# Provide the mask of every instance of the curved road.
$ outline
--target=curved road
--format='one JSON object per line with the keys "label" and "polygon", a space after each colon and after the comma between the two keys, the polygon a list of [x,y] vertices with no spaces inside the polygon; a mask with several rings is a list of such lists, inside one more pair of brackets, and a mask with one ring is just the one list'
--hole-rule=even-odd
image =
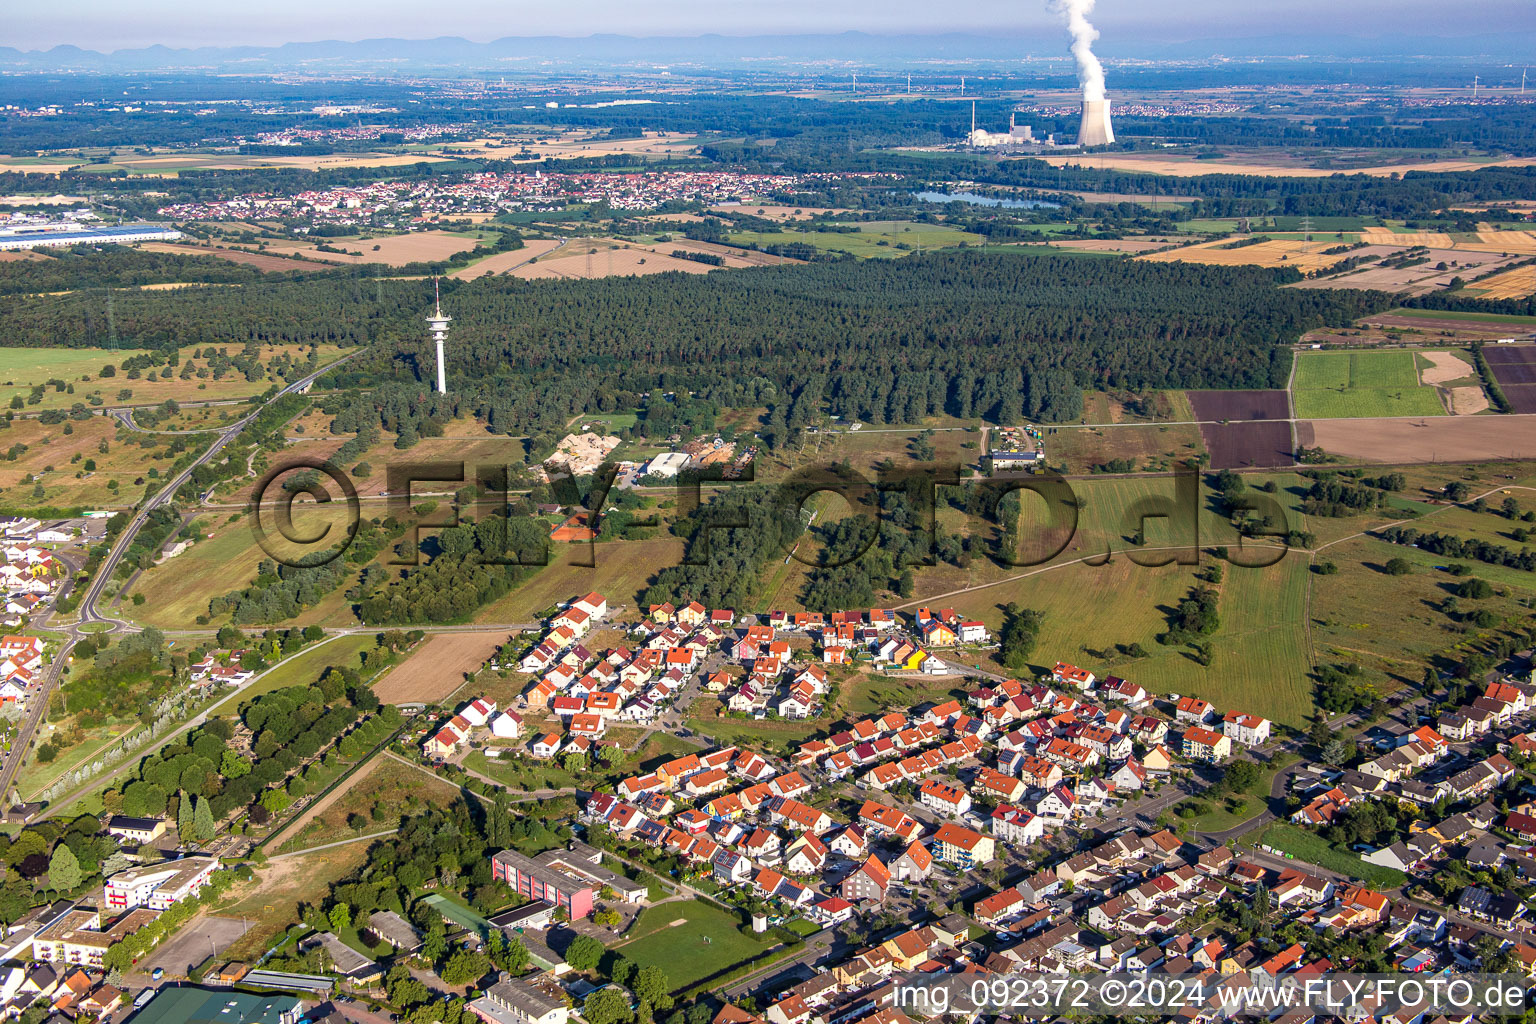
{"label": "curved road", "polygon": [[[137,510],[90,581],[78,607],[78,623],[64,628],[69,637],[56,652],[42,686],[33,699],[0,769],[0,794],[9,804],[12,786],[68,660],[69,651],[82,636],[82,626],[103,622],[111,631],[120,628],[122,623],[98,613],[96,607],[107,584],[151,512],[174,497],[175,493],[188,481],[196,468],[209,462],[249,424],[268,403],[264,403],[225,428],[207,450]],[[271,400],[306,389],[324,373],[357,355],[358,349],[288,385]],[[61,586],[60,597],[68,591]]]}

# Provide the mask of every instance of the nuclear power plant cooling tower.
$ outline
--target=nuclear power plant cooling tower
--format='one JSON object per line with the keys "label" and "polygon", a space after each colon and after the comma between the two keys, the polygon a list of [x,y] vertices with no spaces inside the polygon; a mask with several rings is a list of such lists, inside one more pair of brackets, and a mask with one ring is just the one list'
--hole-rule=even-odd
{"label": "nuclear power plant cooling tower", "polygon": [[1085,147],[1109,145],[1115,142],[1110,119],[1110,101],[1106,99],[1090,100],[1085,99],[1082,103],[1082,115],[1078,137],[1078,145]]}

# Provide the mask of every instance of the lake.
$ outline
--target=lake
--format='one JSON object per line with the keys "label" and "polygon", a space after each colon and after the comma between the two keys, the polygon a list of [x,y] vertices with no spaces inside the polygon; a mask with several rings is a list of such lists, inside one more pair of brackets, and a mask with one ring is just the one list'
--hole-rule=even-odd
{"label": "lake", "polygon": [[931,191],[913,193],[915,198],[925,202],[936,203],[962,202],[974,205],[993,207],[1031,209],[1036,208],[1059,209],[1060,204],[1047,201],[1028,199],[1005,199],[968,192],[957,192],[951,193]]}

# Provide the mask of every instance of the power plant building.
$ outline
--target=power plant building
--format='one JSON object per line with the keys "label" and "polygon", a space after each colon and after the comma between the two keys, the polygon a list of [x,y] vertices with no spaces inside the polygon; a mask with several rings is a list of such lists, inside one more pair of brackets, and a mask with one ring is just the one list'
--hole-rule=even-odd
{"label": "power plant building", "polygon": [[1077,144],[1082,147],[1092,147],[1110,145],[1115,141],[1110,115],[1110,102],[1107,98],[1082,100],[1082,112]]}

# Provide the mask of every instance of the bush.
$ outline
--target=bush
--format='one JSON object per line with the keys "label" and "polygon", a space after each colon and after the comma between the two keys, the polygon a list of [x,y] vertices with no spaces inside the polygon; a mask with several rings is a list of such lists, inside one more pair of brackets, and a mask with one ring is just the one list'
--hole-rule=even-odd
{"label": "bush", "polygon": [[1384,568],[1386,573],[1393,576],[1402,576],[1412,573],[1412,567],[1410,563],[1404,559],[1395,557],[1387,562]]}

